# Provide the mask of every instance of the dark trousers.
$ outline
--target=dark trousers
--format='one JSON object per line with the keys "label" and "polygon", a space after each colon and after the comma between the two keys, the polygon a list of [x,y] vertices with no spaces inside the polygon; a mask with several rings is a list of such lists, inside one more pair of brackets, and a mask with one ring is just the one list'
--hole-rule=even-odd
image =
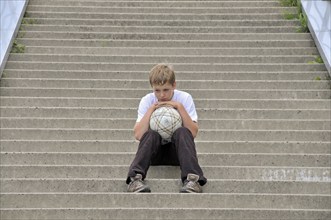
{"label": "dark trousers", "polygon": [[151,165],[165,165],[180,166],[181,172],[181,179],[182,181],[186,180],[188,174],[191,173],[199,175],[199,181],[200,185],[204,185],[208,180],[203,176],[203,172],[198,162],[194,139],[190,131],[186,127],[181,127],[175,131],[172,137],[172,141],[165,145],[161,145],[161,137],[156,131],[149,130],[144,134],[140,141],[136,155],[129,169],[128,176],[126,183],[128,184],[130,181],[130,177],[134,177],[138,173],[142,175],[143,179],[146,177],[148,170]]}

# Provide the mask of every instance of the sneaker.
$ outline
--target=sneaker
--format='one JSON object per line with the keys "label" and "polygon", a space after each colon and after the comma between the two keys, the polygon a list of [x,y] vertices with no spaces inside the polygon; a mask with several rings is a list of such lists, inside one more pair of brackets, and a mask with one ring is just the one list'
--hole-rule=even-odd
{"label": "sneaker", "polygon": [[184,181],[182,189],[181,188],[180,193],[202,193],[202,188],[199,183],[198,180],[199,180],[199,176],[195,174],[188,174],[187,179]]}
{"label": "sneaker", "polygon": [[141,192],[151,192],[151,191],[148,185],[146,185],[142,179],[142,175],[137,173],[135,177],[131,177],[131,181],[128,186],[127,192],[132,192],[136,193]]}

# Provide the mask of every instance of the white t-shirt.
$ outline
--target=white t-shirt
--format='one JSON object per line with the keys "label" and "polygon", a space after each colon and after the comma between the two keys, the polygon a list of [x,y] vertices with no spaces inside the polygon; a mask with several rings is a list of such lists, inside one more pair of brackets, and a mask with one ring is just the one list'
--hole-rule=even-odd
{"label": "white t-shirt", "polygon": [[[198,118],[194,102],[192,97],[189,93],[182,91],[178,90],[174,90],[174,94],[171,100],[172,101],[176,101],[182,103],[187,112],[193,121],[197,122]],[[154,93],[149,93],[141,99],[138,110],[138,117],[136,121],[137,122],[139,122],[147,111],[150,106],[158,101]]]}

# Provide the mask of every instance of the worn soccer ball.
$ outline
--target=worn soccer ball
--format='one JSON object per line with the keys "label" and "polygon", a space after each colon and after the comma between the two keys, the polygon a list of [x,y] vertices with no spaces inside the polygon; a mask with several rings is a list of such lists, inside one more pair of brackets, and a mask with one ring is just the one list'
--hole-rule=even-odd
{"label": "worn soccer ball", "polygon": [[177,110],[170,106],[166,106],[158,108],[152,113],[150,120],[150,128],[153,130],[158,132],[162,138],[162,142],[165,143],[170,142],[173,134],[178,128],[182,126],[182,119],[180,115]]}

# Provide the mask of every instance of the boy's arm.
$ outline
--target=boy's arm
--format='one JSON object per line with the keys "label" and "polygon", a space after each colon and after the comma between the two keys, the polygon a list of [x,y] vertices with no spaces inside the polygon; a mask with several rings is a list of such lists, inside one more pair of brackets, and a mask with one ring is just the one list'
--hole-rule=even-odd
{"label": "boy's arm", "polygon": [[133,130],[134,130],[134,135],[136,139],[140,141],[140,140],[144,133],[148,131],[149,127],[149,124],[150,118],[152,114],[155,110],[157,108],[157,104],[154,104],[150,106],[147,111],[139,122],[136,123]]}

